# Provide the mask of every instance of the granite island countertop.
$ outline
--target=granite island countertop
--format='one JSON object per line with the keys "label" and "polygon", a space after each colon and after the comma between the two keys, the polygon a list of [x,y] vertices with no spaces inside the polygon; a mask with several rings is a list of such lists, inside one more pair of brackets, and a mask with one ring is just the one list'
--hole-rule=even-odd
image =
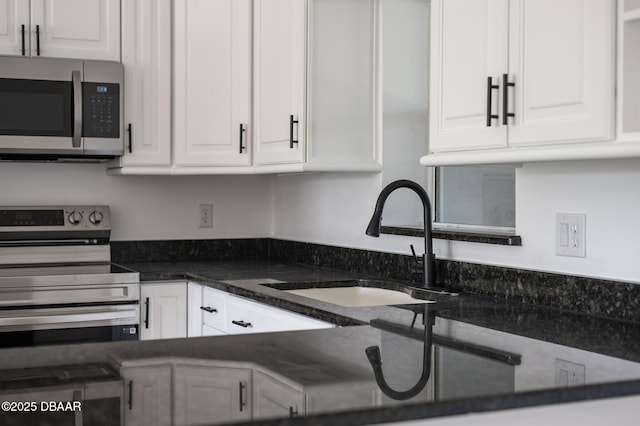
{"label": "granite island countertop", "polygon": [[[139,272],[142,281],[187,280],[288,310],[341,325],[334,329],[134,342],[122,342],[68,346],[64,352],[53,349],[47,354],[26,348],[0,350],[0,362],[16,366],[111,361],[127,366],[153,359],[174,362],[213,360],[243,363],[270,371],[310,389],[358,382],[370,383],[374,390],[379,388],[365,350],[372,345],[380,348],[384,375],[391,387],[401,390],[414,386],[422,372],[422,357],[426,347],[424,317],[433,320],[433,334],[427,343],[433,357],[430,378],[423,391],[410,400],[398,401],[378,390],[378,399],[369,409],[361,406],[340,407],[338,412],[329,409],[305,418],[312,424],[369,424],[619,396],[640,394],[640,324],[601,319],[542,307],[498,300],[488,297],[463,294],[457,297],[433,295],[436,304],[420,305],[365,307],[342,307],[287,293],[273,286],[275,282],[316,284],[346,282],[361,278],[347,272],[269,261],[138,263],[123,265]],[[289,419],[276,419],[274,424],[286,424]]]}

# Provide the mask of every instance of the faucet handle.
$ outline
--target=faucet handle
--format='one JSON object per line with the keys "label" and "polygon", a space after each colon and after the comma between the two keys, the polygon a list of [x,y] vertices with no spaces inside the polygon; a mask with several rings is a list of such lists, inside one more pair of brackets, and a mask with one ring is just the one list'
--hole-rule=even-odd
{"label": "faucet handle", "polygon": [[417,265],[422,263],[422,259],[421,261],[416,254],[413,244],[411,244],[410,247],[413,257]]}

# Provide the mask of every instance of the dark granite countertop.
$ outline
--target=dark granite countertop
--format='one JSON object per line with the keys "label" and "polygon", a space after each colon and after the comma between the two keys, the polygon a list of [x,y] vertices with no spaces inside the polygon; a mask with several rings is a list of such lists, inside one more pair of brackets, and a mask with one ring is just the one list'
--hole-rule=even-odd
{"label": "dark granite countertop", "polygon": [[[484,296],[462,294],[458,297],[430,295],[437,303],[428,307],[435,317],[433,343],[441,357],[434,362],[434,384],[429,397],[420,397],[401,403],[382,396],[382,408],[372,409],[370,419],[360,411],[349,414],[351,421],[365,423],[382,420],[417,418],[441,412],[433,406],[446,403],[446,413],[459,413],[486,409],[515,407],[578,400],[640,392],[640,324],[603,319]],[[423,339],[422,305],[408,305],[393,307],[343,307],[294,295],[261,283],[276,280],[296,284],[315,283],[309,286],[335,285],[336,281],[349,282],[360,278],[350,273],[272,261],[256,261],[248,262],[228,261],[224,262],[141,263],[125,265],[140,272],[142,281],[184,278],[241,296],[310,316],[347,326],[359,322],[372,324],[359,333],[368,336],[371,331],[379,333],[382,358],[392,377],[394,368],[388,368],[394,357],[402,359],[402,352],[418,349],[412,365],[397,368],[397,374],[406,378],[398,381],[398,388],[410,388],[420,375],[420,343]],[[462,373],[450,365],[444,357],[449,356],[472,367],[484,368],[483,361],[504,355],[522,355],[522,362],[505,375],[516,382],[507,386],[508,398],[504,396],[505,390],[500,383],[478,388],[477,383],[470,385],[468,393],[447,391],[447,383]],[[285,333],[290,336],[301,336],[302,341],[318,340],[318,347],[333,347],[332,340],[353,342],[353,351],[342,357],[352,362],[356,358],[361,369],[371,369],[364,351],[366,345],[352,335],[354,329],[347,327],[337,330]],[[584,385],[567,387],[557,375],[566,360],[570,366],[584,366]],[[548,364],[545,368],[546,380],[539,377],[542,362]],[[407,411],[387,409],[399,404],[406,406]],[[336,357],[316,349],[318,357]],[[375,279],[359,284],[377,286]],[[276,341],[276,335],[269,335],[267,341]],[[624,370],[624,374],[614,373],[617,368]],[[611,374],[603,373],[611,364]],[[337,421],[329,416],[327,422]],[[427,406],[419,402],[430,401]]]}
{"label": "dark granite countertop", "polygon": [[[245,363],[274,373],[300,384],[306,390],[332,385],[335,393],[357,382],[370,387],[378,395],[369,408],[358,405],[323,410],[305,418],[272,420],[273,424],[368,424],[630,395],[640,394],[640,324],[602,319],[482,296],[464,294],[457,296],[428,295],[436,304],[368,307],[343,307],[290,294],[274,287],[287,288],[287,284],[272,284],[277,282],[296,283],[290,287],[333,285],[351,282],[362,278],[350,273],[272,261],[218,261],[212,262],[139,263],[123,265],[139,272],[142,281],[177,280],[185,279],[271,305],[342,325],[333,329],[136,342],[121,342],[67,346],[64,355],[62,349],[52,349],[47,355],[28,348],[0,350],[0,362],[15,368],[55,363],[112,361],[132,365],[154,359],[176,362],[212,360]],[[431,357],[429,380],[416,396],[406,400],[397,400],[382,391],[365,351],[372,346],[379,347],[382,363],[382,373],[390,388],[405,390],[412,388],[423,372],[423,356],[426,347]],[[378,286],[380,282],[366,278],[358,284],[365,286]],[[425,329],[424,322],[432,325],[433,335]]]}

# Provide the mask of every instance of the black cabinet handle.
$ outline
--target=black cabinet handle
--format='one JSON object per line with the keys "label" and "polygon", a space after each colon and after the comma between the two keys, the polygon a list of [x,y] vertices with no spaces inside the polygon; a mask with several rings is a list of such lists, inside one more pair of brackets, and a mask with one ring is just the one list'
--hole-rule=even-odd
{"label": "black cabinet handle", "polygon": [[22,56],[25,56],[26,54],[25,35],[25,24],[21,25],[21,32],[22,50]]}
{"label": "black cabinet handle", "polygon": [[299,142],[296,138],[294,141],[294,124],[298,124],[299,120],[294,120],[294,115],[290,115],[290,147],[292,150],[294,146],[294,144],[298,144]]}
{"label": "black cabinet handle", "polygon": [[217,309],[209,307],[210,306],[201,306],[200,309],[209,313],[216,313],[217,311]]}
{"label": "black cabinet handle", "polygon": [[243,322],[245,321],[240,321],[232,320],[232,324],[240,326],[244,328],[252,327],[252,325],[249,321],[249,323]]}
{"label": "black cabinet handle", "polygon": [[294,411],[294,407],[290,406],[289,409],[289,417],[292,418],[299,415],[297,406]]}
{"label": "black cabinet handle", "polygon": [[36,40],[37,52],[37,56],[40,56],[40,32],[39,25],[36,25]]}
{"label": "black cabinet handle", "polygon": [[239,153],[242,154],[245,150],[246,152],[246,148],[244,145],[244,134],[246,130],[245,129],[244,124],[241,123],[240,125],[239,132]]}
{"label": "black cabinet handle", "polygon": [[503,74],[503,100],[502,98],[503,106],[503,125],[508,125],[508,117],[515,117],[515,113],[508,113],[508,101],[509,97],[508,90],[509,87],[515,87],[515,82],[509,82],[509,78],[508,74]]}
{"label": "black cabinet handle", "polygon": [[129,391],[128,400],[128,407],[130,411],[132,409],[133,401],[133,384],[131,380],[128,383],[128,393]]}
{"label": "black cabinet handle", "polygon": [[240,411],[242,412],[246,404],[246,403],[244,400],[244,392],[245,386],[241,381],[239,384],[239,395]]}
{"label": "black cabinet handle", "polygon": [[128,136],[129,134],[129,139],[128,152],[131,153],[132,153],[133,140],[132,139],[132,125],[133,124],[129,123],[127,128]]}
{"label": "black cabinet handle", "polygon": [[146,330],[147,329],[149,329],[149,316],[150,304],[150,300],[148,296],[145,301],[145,318],[144,322]]}
{"label": "black cabinet handle", "polygon": [[492,119],[499,119],[499,116],[492,114],[492,91],[495,89],[499,89],[499,85],[494,85],[492,81],[492,77],[490,75],[487,79],[487,101],[486,124],[487,127],[491,127],[492,123],[491,122]]}

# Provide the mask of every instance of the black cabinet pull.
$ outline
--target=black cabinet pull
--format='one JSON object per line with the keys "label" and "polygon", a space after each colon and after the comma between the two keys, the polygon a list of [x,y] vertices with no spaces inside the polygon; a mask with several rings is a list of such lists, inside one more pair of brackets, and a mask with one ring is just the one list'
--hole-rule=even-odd
{"label": "black cabinet pull", "polygon": [[244,145],[244,134],[246,130],[245,129],[244,124],[241,123],[240,125],[239,132],[239,153],[242,154],[245,150],[246,152],[246,148]]}
{"label": "black cabinet pull", "polygon": [[294,144],[298,144],[299,142],[296,138],[294,141],[294,124],[298,124],[299,120],[294,120],[294,115],[290,115],[290,147],[292,150],[294,146]]}
{"label": "black cabinet pull", "polygon": [[37,56],[40,56],[40,32],[39,25],[36,25],[36,40],[37,52]]}
{"label": "black cabinet pull", "polygon": [[128,136],[129,134],[129,139],[128,152],[131,153],[132,153],[133,140],[132,139],[132,125],[133,124],[129,123],[127,128]]}
{"label": "black cabinet pull", "polygon": [[509,82],[509,78],[508,74],[503,74],[503,100],[502,98],[503,106],[503,125],[508,125],[508,117],[515,117],[515,113],[508,113],[508,101],[509,97],[508,90],[509,87],[515,87],[515,82]]}
{"label": "black cabinet pull", "polygon": [[148,296],[145,301],[145,318],[144,322],[146,330],[147,329],[149,329],[149,316],[150,304],[150,300]]}
{"label": "black cabinet pull", "polygon": [[129,391],[128,400],[128,407],[130,411],[132,409],[133,401],[133,384],[131,380],[128,383],[128,393]]}
{"label": "black cabinet pull", "polygon": [[492,114],[492,93],[493,89],[499,89],[499,85],[494,85],[492,81],[492,77],[490,75],[487,79],[487,101],[486,124],[487,127],[491,127],[492,123],[491,122],[492,119],[499,119],[499,116]]}
{"label": "black cabinet pull", "polygon": [[299,415],[297,406],[294,411],[294,407],[290,406],[289,409],[289,417],[292,418]]}
{"label": "black cabinet pull", "polygon": [[25,24],[21,25],[21,32],[22,50],[22,56],[25,56],[26,54],[25,35]]}
{"label": "black cabinet pull", "polygon": [[240,411],[242,412],[246,404],[246,403],[244,400],[244,392],[245,386],[241,381],[239,384],[239,395]]}
{"label": "black cabinet pull", "polygon": [[210,306],[201,306],[200,309],[209,313],[216,313],[217,311],[217,309],[209,307]]}
{"label": "black cabinet pull", "polygon": [[252,325],[249,321],[249,323],[243,322],[245,321],[240,321],[232,320],[232,324],[240,326],[244,328],[252,327]]}

